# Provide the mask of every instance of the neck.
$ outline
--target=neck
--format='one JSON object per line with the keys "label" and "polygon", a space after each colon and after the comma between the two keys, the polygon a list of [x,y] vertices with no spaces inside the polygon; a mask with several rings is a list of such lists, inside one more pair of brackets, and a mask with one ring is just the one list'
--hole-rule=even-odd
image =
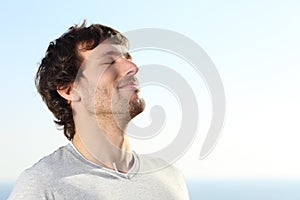
{"label": "neck", "polygon": [[129,171],[133,163],[133,159],[128,138],[124,131],[127,125],[123,122],[121,128],[116,121],[112,116],[105,115],[100,118],[96,119],[91,119],[91,116],[85,115],[81,111],[80,117],[75,115],[74,114],[74,119],[76,126],[76,132],[72,141],[73,144],[80,153],[88,160],[94,163],[107,168],[111,169],[115,169],[115,167],[121,172],[125,173]]}

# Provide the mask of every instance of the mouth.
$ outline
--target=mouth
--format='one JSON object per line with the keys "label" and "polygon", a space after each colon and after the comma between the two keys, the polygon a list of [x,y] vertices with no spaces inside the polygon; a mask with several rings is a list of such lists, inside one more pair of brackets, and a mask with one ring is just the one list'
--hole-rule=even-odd
{"label": "mouth", "polygon": [[119,89],[138,89],[138,85],[137,84],[132,82],[127,82],[129,83],[125,83],[117,87]]}
{"label": "mouth", "polygon": [[119,83],[117,87],[118,90],[126,90],[124,89],[130,90],[139,91],[139,88],[138,81],[135,79],[131,80],[124,81]]}
{"label": "mouth", "polygon": [[129,82],[122,83],[116,88],[119,90],[128,90],[136,92],[140,91],[139,88],[138,84],[135,82],[131,82],[131,81]]}

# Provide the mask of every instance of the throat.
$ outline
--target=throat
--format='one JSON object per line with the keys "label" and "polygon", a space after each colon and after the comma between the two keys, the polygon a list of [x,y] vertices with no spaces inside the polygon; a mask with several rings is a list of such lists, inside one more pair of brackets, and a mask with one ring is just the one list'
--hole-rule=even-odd
{"label": "throat", "polygon": [[123,134],[119,133],[117,134],[109,133],[103,134],[104,131],[93,134],[84,134],[76,132],[72,141],[73,145],[82,156],[89,161],[97,165],[108,168],[112,170],[116,170],[120,172],[126,173],[131,167],[133,163],[133,156],[128,139],[127,135],[123,133]]}

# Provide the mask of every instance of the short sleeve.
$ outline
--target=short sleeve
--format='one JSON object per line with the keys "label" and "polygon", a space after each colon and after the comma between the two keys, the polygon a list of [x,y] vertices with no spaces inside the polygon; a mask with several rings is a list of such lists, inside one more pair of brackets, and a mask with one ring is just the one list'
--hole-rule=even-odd
{"label": "short sleeve", "polygon": [[53,193],[52,193],[50,185],[46,183],[40,178],[38,174],[33,173],[29,171],[24,171],[19,177],[15,183],[12,192],[9,197],[8,199],[11,200],[49,200],[54,199]]}

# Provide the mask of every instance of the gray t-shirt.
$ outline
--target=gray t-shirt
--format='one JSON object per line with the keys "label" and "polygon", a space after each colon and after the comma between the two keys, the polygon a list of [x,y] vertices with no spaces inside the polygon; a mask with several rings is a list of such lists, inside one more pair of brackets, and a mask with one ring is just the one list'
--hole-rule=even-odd
{"label": "gray t-shirt", "polygon": [[146,200],[151,199],[160,200],[182,200],[189,199],[187,188],[182,174],[173,166],[168,166],[150,173],[140,173],[146,168],[150,169],[156,166],[161,166],[163,160],[142,156],[138,156],[133,151],[134,160],[134,164],[127,174],[105,168],[88,161],[70,144],[69,144],[58,149],[58,150],[42,159],[37,163],[22,173],[15,184],[9,199],[14,200],[18,199],[23,200],[48,199],[89,200],[103,199],[104,200],[120,200],[124,199],[129,200]]}

